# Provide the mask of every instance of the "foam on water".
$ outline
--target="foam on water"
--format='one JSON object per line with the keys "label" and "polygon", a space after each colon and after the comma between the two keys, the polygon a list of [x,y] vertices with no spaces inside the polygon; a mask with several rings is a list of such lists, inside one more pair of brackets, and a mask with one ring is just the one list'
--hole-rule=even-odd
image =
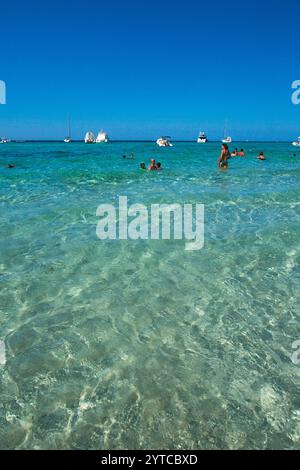
{"label": "foam on water", "polygon": [[[299,448],[300,411],[299,390],[300,367],[291,362],[292,343],[299,339],[300,223],[300,153],[286,144],[235,144],[242,148],[252,147],[244,159],[231,159],[228,172],[218,172],[216,167],[219,145],[178,144],[170,149],[160,149],[151,144],[118,144],[103,146],[70,145],[66,151],[64,144],[9,144],[0,148],[1,207],[0,218],[1,263],[0,268],[0,338],[6,339],[6,362],[0,370],[0,448],[103,449],[126,448],[201,448]],[[100,203],[118,203],[118,195],[127,195],[129,203],[198,202],[205,204],[205,247],[199,252],[186,252],[182,241],[99,241],[96,236],[96,209]],[[149,174],[138,169],[139,162],[160,159],[164,168],[162,172]],[[269,159],[260,163],[255,157],[263,149]],[[135,152],[137,160],[123,160],[121,155]],[[15,163],[15,169],[5,168],[6,163]]]}

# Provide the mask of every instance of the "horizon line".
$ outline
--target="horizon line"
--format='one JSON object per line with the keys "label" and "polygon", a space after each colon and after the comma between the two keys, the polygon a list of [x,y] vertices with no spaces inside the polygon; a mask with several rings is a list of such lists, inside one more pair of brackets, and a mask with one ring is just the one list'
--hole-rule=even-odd
{"label": "horizon line", "polygon": [[[49,143],[53,142],[54,143],[64,143],[63,139],[12,139],[7,143],[32,143],[36,142],[43,143],[41,142]],[[247,143],[291,143],[291,140],[269,140],[271,139],[263,140],[252,140],[238,139],[231,142],[231,144],[240,142]],[[153,139],[112,139],[107,143],[123,143],[130,142],[151,143],[156,143],[156,139],[152,140]],[[222,143],[222,140],[210,140],[204,144],[200,144],[195,140],[170,139],[172,142],[181,143],[195,143],[201,146],[202,145],[213,143]],[[72,139],[70,143],[85,143],[83,139]]]}

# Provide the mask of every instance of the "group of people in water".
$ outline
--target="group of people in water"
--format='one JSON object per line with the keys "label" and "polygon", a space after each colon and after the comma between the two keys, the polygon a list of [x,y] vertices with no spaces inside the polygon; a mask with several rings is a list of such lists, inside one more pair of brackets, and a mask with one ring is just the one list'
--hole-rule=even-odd
{"label": "group of people in water", "polygon": [[[244,157],[245,153],[243,149],[239,151],[236,147],[233,152],[230,152],[227,144],[223,143],[221,152],[220,156],[218,160],[218,165],[220,169],[227,169],[228,167],[228,161],[230,158],[239,156],[240,157]],[[266,160],[266,158],[264,154],[264,152],[260,152],[260,153],[257,158],[257,159],[262,160]]]}
{"label": "group of people in water", "polygon": [[[223,143],[221,152],[220,156],[218,160],[218,167],[221,169],[228,169],[228,160],[234,157],[244,157],[245,153],[244,149],[235,148],[233,152],[230,152],[228,145],[225,143]],[[161,163],[156,161],[155,159],[151,159],[148,168],[144,162],[140,163],[140,170],[149,171],[162,171]],[[266,160],[264,152],[260,152],[257,159],[262,160]],[[133,153],[129,156],[123,155],[123,159],[127,159],[134,160],[135,156]]]}
{"label": "group of people in water", "polygon": [[[140,163],[140,168],[141,170],[152,171],[161,171],[162,169],[160,161],[159,163],[158,161],[157,164],[155,159],[151,159],[148,168],[146,166],[144,162]],[[124,154],[122,158],[124,159],[135,160],[135,156],[132,152],[130,156],[125,155]]]}
{"label": "group of people in water", "polygon": [[[148,168],[147,168],[145,163],[144,162],[140,163],[140,170],[151,171],[160,171],[163,169],[160,162],[156,162],[156,160],[155,159],[151,159]],[[122,158],[125,160],[126,159],[131,160],[135,160],[135,156],[132,152],[130,156],[125,155],[124,154]]]}
{"label": "group of people in water", "polygon": [[140,165],[140,169],[142,170],[153,171],[160,171],[162,170],[161,163],[159,162],[156,163],[155,159],[151,159],[150,163],[147,169],[146,166],[144,162],[143,161]]}
{"label": "group of people in water", "polygon": [[234,148],[236,149],[231,153],[231,157],[239,156],[240,157],[244,157],[245,155],[244,149],[238,150],[238,148]]}
{"label": "group of people in water", "polygon": [[[148,168],[146,166],[144,162],[140,163],[140,170],[153,171],[161,171],[162,169],[161,163],[159,162],[156,163],[156,161],[153,157],[150,161]],[[135,156],[133,152],[129,157],[127,155],[123,155],[123,160],[135,160]]]}
{"label": "group of people in water", "polygon": [[[244,157],[245,155],[244,149],[240,149],[236,148],[233,152],[230,152],[227,144],[223,142],[220,156],[218,160],[218,167],[221,169],[228,169],[228,160],[233,157]],[[161,163],[156,161],[155,159],[151,159],[148,168],[146,166],[144,162],[140,163],[140,169],[148,171],[158,171],[162,170]],[[123,155],[123,159],[135,160],[135,156],[133,152],[130,156]],[[260,152],[257,159],[262,160],[266,160],[264,152]],[[5,168],[13,168],[16,166],[12,164],[8,164]]]}

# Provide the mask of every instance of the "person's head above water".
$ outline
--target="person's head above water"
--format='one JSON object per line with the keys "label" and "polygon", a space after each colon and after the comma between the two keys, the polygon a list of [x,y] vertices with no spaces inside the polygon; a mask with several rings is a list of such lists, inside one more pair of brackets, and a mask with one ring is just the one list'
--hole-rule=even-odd
{"label": "person's head above water", "polygon": [[228,152],[228,145],[225,143],[224,144],[223,142],[222,147],[226,152]]}
{"label": "person's head above water", "polygon": [[157,168],[160,169],[161,169],[161,163],[159,162],[157,162]]}
{"label": "person's head above water", "polygon": [[146,167],[144,162],[140,163],[140,169],[144,169],[142,170],[146,169]]}
{"label": "person's head above water", "polygon": [[150,166],[149,164],[148,170],[156,170],[157,168],[155,161],[155,159],[151,159],[150,162]]}
{"label": "person's head above water", "polygon": [[259,156],[257,158],[261,160],[265,160],[266,159],[264,153],[265,152],[260,152]]}

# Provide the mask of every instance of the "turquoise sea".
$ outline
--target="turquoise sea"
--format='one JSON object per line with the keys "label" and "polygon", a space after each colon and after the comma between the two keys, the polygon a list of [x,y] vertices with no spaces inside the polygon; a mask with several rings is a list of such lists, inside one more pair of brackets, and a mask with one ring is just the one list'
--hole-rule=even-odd
{"label": "turquoise sea", "polygon": [[[246,157],[231,159],[228,171],[218,171],[216,163],[221,144],[175,143],[173,148],[160,149],[153,143],[131,143],[86,146],[82,143],[12,143],[0,146],[0,339],[5,344],[6,362],[0,366],[0,449],[300,449],[300,364],[292,363],[293,343],[300,338],[300,151],[287,143],[232,143],[246,150]],[[205,207],[205,247],[199,251],[184,251],[184,241],[99,240],[96,236],[96,209],[101,202],[117,204],[119,195],[128,196],[129,203],[203,203]],[[148,163],[151,157],[161,160],[164,171],[149,173],[139,170],[139,162]],[[268,159],[262,163],[255,158],[263,149]],[[135,152],[136,160],[123,160],[121,155]]]}

